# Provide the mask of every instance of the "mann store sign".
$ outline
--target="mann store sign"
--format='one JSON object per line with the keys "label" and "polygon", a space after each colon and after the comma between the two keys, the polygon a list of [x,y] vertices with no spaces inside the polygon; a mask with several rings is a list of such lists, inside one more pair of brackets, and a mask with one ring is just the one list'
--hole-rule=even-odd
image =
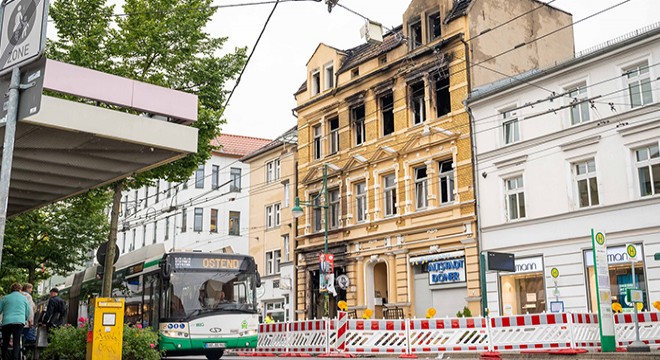
{"label": "mann store sign", "polygon": [[466,281],[465,257],[459,257],[461,258],[449,259],[440,261],[428,262],[429,285],[435,285],[457,283]]}
{"label": "mann store sign", "polygon": [[[626,246],[615,246],[607,248],[607,262],[609,265],[624,264],[630,264],[630,258],[627,252]],[[592,250],[586,250],[585,253],[585,262],[587,267],[593,267],[593,254]],[[642,249],[640,245],[630,244],[635,247],[637,251],[637,259],[643,259],[642,253]]]}

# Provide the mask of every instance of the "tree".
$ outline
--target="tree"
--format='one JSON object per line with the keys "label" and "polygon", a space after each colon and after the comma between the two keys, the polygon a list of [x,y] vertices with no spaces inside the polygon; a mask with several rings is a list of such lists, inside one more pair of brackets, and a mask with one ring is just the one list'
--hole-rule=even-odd
{"label": "tree", "polygon": [[[55,59],[174,89],[197,94],[199,98],[199,119],[192,125],[198,129],[198,151],[174,162],[117,182],[111,186],[114,192],[108,243],[108,259],[113,257],[122,190],[153,184],[154,179],[162,179],[172,182],[181,182],[187,180],[198,166],[209,158],[213,149],[211,140],[218,135],[226,92],[223,85],[238,74],[245,63],[246,49],[240,48],[222,56],[217,56],[227,38],[212,38],[204,29],[217,9],[212,6],[212,0],[126,0],[123,7],[124,16],[117,16],[112,27],[108,14],[114,8],[106,5],[106,0],[56,0],[51,7],[50,13],[58,32],[58,40],[50,43],[49,55]],[[112,263],[106,262],[103,296],[109,296],[111,287]]]}
{"label": "tree", "polygon": [[72,271],[89,259],[89,253],[107,238],[109,229],[107,211],[110,200],[109,192],[104,189],[98,189],[12,218],[7,221],[4,251],[9,255],[5,259],[2,276],[3,282],[21,279],[34,283],[54,275],[64,275]]}

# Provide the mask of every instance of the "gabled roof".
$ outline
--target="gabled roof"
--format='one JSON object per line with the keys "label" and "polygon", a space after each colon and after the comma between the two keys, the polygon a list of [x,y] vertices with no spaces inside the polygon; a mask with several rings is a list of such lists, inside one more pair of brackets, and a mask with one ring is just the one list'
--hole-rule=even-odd
{"label": "gabled roof", "polygon": [[466,15],[469,7],[474,0],[456,0],[453,7],[443,22],[446,24],[462,16]]}
{"label": "gabled roof", "polygon": [[273,140],[239,135],[225,134],[221,134],[211,141],[211,144],[219,148],[213,152],[234,156],[243,156],[258,149],[263,146],[271,142]]}
{"label": "gabled roof", "polygon": [[337,73],[341,73],[357,65],[386,53],[396,47],[405,42],[402,32],[402,25],[399,25],[386,34],[385,35],[382,43],[374,44],[366,43],[344,51],[346,53],[346,57]]}
{"label": "gabled roof", "polygon": [[265,153],[281,145],[286,144],[297,144],[297,138],[298,134],[297,125],[296,125],[278,137],[274,140],[258,149],[249,153],[240,159],[243,163],[255,157]]}

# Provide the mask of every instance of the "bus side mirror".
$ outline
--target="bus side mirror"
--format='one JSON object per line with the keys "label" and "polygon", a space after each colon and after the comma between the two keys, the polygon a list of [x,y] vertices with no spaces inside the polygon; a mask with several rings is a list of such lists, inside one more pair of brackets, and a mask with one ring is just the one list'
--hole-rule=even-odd
{"label": "bus side mirror", "polygon": [[161,275],[162,279],[166,281],[170,280],[171,272],[171,267],[170,263],[166,261],[161,267]]}
{"label": "bus side mirror", "polygon": [[262,284],[261,277],[258,271],[256,273],[256,287],[261,287]]}

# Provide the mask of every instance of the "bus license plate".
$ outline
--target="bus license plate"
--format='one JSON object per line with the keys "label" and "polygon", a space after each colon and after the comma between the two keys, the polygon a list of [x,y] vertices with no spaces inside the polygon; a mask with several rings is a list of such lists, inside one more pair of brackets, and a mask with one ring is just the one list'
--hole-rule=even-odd
{"label": "bus license plate", "polygon": [[226,346],[226,344],[224,343],[206,343],[206,348],[225,348]]}

